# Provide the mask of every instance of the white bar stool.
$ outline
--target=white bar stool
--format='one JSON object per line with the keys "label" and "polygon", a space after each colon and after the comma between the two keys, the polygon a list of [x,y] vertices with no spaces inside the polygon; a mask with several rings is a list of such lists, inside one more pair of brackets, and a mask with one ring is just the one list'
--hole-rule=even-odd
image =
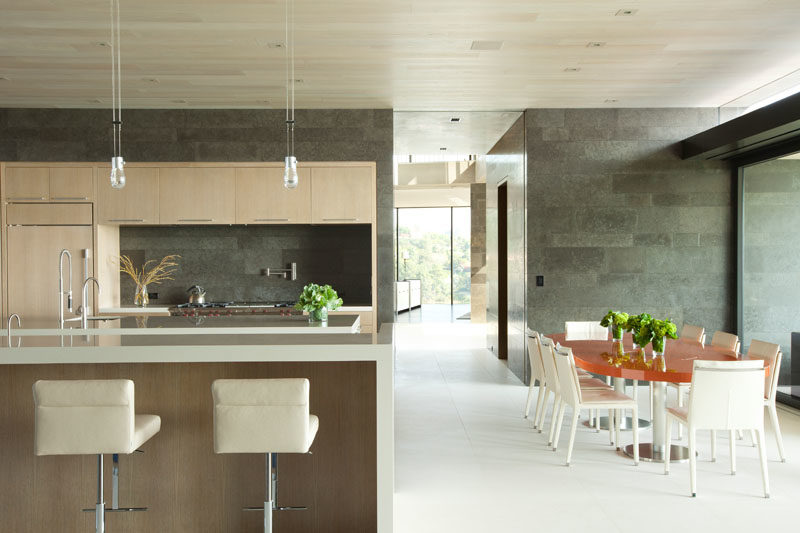
{"label": "white bar stool", "polygon": [[105,533],[105,508],[103,491],[103,454],[114,454],[113,485],[113,500],[111,511],[144,511],[148,508],[118,508],[118,469],[117,454],[131,454],[160,430],[161,418],[155,415],[136,415],[134,411],[134,383],[130,380],[121,379],[117,380],[85,380],[37,381],[33,386],[35,410],[35,427],[34,452],[36,456],[57,455],[98,455],[97,503],[94,509],[83,509],[96,512],[96,533]]}
{"label": "white bar stool", "polygon": [[266,495],[263,507],[244,509],[249,510],[264,510],[264,533],[272,533],[272,513],[276,510],[305,510],[307,507],[277,507],[277,458],[272,454],[283,453],[308,453],[319,426],[319,417],[309,414],[309,380],[302,378],[285,379],[216,379],[211,386],[214,404],[214,453],[266,453]]}

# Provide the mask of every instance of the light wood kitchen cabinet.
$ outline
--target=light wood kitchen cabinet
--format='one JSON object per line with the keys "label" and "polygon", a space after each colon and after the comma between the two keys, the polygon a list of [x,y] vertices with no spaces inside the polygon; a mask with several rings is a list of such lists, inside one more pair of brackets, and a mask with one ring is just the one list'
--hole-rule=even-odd
{"label": "light wood kitchen cabinet", "polygon": [[283,177],[284,171],[283,167],[259,168],[236,168],[236,224],[274,224],[311,223],[311,191],[310,168],[298,168],[299,183],[296,189],[286,189],[283,185]]}
{"label": "light wood kitchen cabinet", "polygon": [[6,167],[4,185],[4,197],[7,202],[32,202],[37,201],[42,202],[47,201],[49,197],[50,177],[50,169],[47,167]]}
{"label": "light wood kitchen cabinet", "polygon": [[[92,249],[92,226],[9,226],[7,230],[7,274],[6,278],[7,304],[6,313],[19,313],[24,321],[52,321],[52,327],[58,327],[58,264],[59,254],[62,249],[68,249],[72,254],[73,273],[72,277],[73,299],[73,309],[77,310],[78,306],[82,304],[81,289],[84,277],[82,250]],[[65,290],[69,288],[67,263],[64,259]],[[66,298],[64,298],[64,318],[76,317],[75,313],[69,313],[66,308]],[[91,275],[92,264],[89,260],[88,267]],[[94,290],[90,290],[90,304]]]}
{"label": "light wood kitchen cabinet", "polygon": [[375,196],[374,183],[374,166],[336,166],[330,167],[312,168],[312,223],[321,224],[369,223],[373,222],[373,216]]}
{"label": "light wood kitchen cabinet", "polygon": [[230,167],[160,167],[159,172],[159,223],[164,224],[235,224],[235,169]]}
{"label": "light wood kitchen cabinet", "polygon": [[87,202],[93,200],[93,167],[19,167],[11,166],[6,168],[5,189],[4,196],[7,202]]}
{"label": "light wood kitchen cabinet", "polygon": [[159,224],[159,169],[148,167],[130,167],[125,169],[126,177],[126,186],[120,190],[112,188],[108,179],[109,167],[100,169],[97,190],[97,216],[99,224],[122,225],[149,224]]}
{"label": "light wood kitchen cabinet", "polygon": [[93,169],[90,167],[50,167],[49,184],[49,199],[53,202],[80,202],[91,201],[93,198]]}

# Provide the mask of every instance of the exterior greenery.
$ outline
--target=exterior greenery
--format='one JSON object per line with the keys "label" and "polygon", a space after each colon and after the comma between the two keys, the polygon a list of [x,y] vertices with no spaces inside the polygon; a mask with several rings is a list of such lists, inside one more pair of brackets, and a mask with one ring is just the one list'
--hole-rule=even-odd
{"label": "exterior greenery", "polygon": [[[450,304],[451,234],[449,208],[426,208],[424,209],[400,209],[398,224],[398,279],[421,279],[422,303],[435,304]],[[462,236],[463,228],[453,228],[452,243],[452,261],[453,303],[470,303],[470,240]],[[446,227],[441,227],[446,219]]]}

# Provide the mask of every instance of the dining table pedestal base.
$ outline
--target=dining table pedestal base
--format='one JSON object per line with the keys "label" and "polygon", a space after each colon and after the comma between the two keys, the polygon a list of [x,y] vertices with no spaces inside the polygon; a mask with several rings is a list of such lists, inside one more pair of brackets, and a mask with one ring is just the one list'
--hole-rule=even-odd
{"label": "dining table pedestal base", "polygon": [[[664,446],[654,446],[653,443],[639,443],[639,456],[642,461],[663,463],[665,459]],[[670,463],[689,461],[689,451],[688,447],[674,444],[670,445]],[[633,445],[624,446],[622,451],[629,457],[633,457]]]}
{"label": "dining table pedestal base", "polygon": [[[633,420],[631,416],[626,416],[621,420],[620,429],[622,431],[628,431],[632,430],[633,424]],[[599,423],[600,429],[605,431],[609,429],[609,422],[607,416],[599,417]],[[639,421],[639,429],[645,429],[651,426],[651,422],[648,420],[640,418]],[[594,428],[595,424],[590,424],[588,420],[584,420],[583,425],[590,428]]]}

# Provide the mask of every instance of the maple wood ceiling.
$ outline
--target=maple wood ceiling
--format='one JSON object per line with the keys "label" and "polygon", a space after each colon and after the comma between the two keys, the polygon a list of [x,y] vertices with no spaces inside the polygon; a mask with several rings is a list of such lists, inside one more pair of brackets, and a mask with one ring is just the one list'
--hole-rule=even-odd
{"label": "maple wood ceiling", "polygon": [[[573,0],[524,1],[520,0],[346,0],[342,1],[296,0],[296,51],[297,108],[393,108],[399,110],[516,110],[532,107],[562,107],[719,106],[800,67],[799,0],[643,0],[639,1]],[[284,1],[121,0],[122,31],[123,103],[126,107],[159,108],[280,108],[284,106],[284,54],[275,44],[284,41]],[[108,107],[110,103],[110,62],[108,49],[97,44],[109,41],[108,0],[0,0],[0,107]],[[471,50],[472,41],[503,41],[499,50]],[[624,8],[636,10],[633,16],[614,15]]]}

